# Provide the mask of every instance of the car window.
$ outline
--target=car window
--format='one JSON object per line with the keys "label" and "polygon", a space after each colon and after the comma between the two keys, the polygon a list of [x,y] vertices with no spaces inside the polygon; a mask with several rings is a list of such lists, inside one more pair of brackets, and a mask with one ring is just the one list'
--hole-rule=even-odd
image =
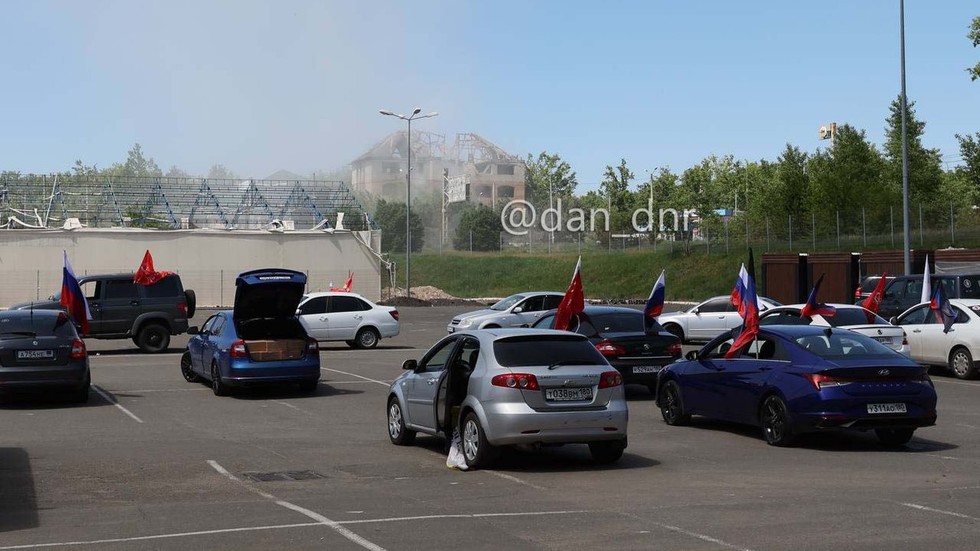
{"label": "car window", "polygon": [[929,310],[928,306],[924,305],[916,308],[910,311],[897,320],[897,325],[914,325],[926,323],[925,319]]}
{"label": "car window", "polygon": [[466,374],[472,373],[478,359],[480,350],[479,341],[473,338],[465,338],[460,349],[460,353],[457,357],[455,364]]}
{"label": "car window", "polygon": [[524,298],[524,295],[512,295],[501,300],[496,303],[489,308],[492,310],[499,311],[503,311],[508,309],[515,304],[520,300]]}
{"label": "car window", "polygon": [[493,350],[497,363],[504,367],[548,366],[558,363],[606,365],[606,360],[588,340],[579,336],[558,334],[556,335],[527,335],[503,338],[494,342]]}
{"label": "car window", "polygon": [[555,313],[545,314],[534,323],[531,327],[538,328],[553,328],[555,317]]}
{"label": "car window", "polygon": [[823,334],[798,337],[794,340],[800,347],[822,358],[829,359],[892,359],[897,352],[866,336],[850,332],[835,332],[830,335]]}
{"label": "car window", "polygon": [[302,304],[299,308],[300,315],[321,314],[327,312],[327,307],[328,297],[315,297]]}
{"label": "car window", "polygon": [[419,364],[419,372],[433,372],[444,371],[446,363],[456,344],[457,339],[448,339],[428,353]]}
{"label": "car window", "polygon": [[544,309],[549,310],[554,309],[558,307],[563,297],[562,295],[546,295],[544,299]]}
{"label": "car window", "polygon": [[218,315],[214,315],[208,318],[201,328],[201,332],[210,332],[214,325],[217,319]]}
{"label": "car window", "polygon": [[13,316],[0,315],[0,340],[13,337],[18,338],[30,333],[40,337],[53,336],[65,338],[77,338],[77,332],[65,313],[59,315]]}
{"label": "car window", "polygon": [[99,300],[102,288],[102,281],[87,281],[80,284],[83,293],[88,301]]}
{"label": "car window", "polygon": [[138,290],[136,285],[133,281],[127,280],[108,280],[104,282],[105,287],[104,296],[105,300],[114,299],[133,299],[138,298]]}
{"label": "car window", "polygon": [[355,297],[345,296],[332,296],[329,301],[327,309],[329,313],[354,312],[363,310],[361,301]]}
{"label": "car window", "polygon": [[179,280],[176,276],[168,276],[151,285],[142,286],[144,290],[144,295],[148,298],[165,298],[176,297],[181,294]]}
{"label": "car window", "polygon": [[[976,276],[963,276],[960,281],[960,289],[959,298],[980,298],[980,277]],[[948,296],[954,296],[949,293],[947,289]]]}
{"label": "car window", "polygon": [[790,310],[788,311],[782,311],[770,314],[760,318],[759,324],[764,326],[771,325],[809,325],[812,319],[800,317],[798,310]]}
{"label": "car window", "polygon": [[589,317],[583,315],[573,317],[571,324],[570,330],[574,331],[587,337],[594,337],[599,336],[599,330]]}
{"label": "car window", "polygon": [[752,341],[739,352],[738,358],[747,358],[763,360],[788,360],[789,356],[780,344],[773,339],[767,337],[763,337]]}
{"label": "car window", "polygon": [[523,312],[533,312],[540,311],[544,309],[544,297],[539,295],[540,296],[533,296],[528,298],[519,305],[522,309]]}
{"label": "car window", "polygon": [[922,280],[907,280],[905,287],[905,297],[912,298],[921,297],[923,282]]}
{"label": "car window", "polygon": [[226,318],[222,315],[219,314],[215,316],[215,320],[212,326],[211,330],[211,334],[216,336],[220,336],[224,330],[226,323]]}
{"label": "car window", "polygon": [[636,333],[645,331],[645,322],[643,313],[639,311],[633,312],[619,312],[599,314],[589,316],[598,333],[623,332],[629,332]]}
{"label": "car window", "polygon": [[884,299],[900,299],[904,298],[905,292],[905,283],[899,280],[895,280],[887,285],[884,295]]}
{"label": "car window", "polygon": [[699,354],[699,358],[708,359],[724,359],[724,357],[731,348],[734,340],[730,338],[716,343],[715,345],[710,348],[703,351]]}
{"label": "car window", "polygon": [[883,325],[889,325],[886,320],[869,311],[862,308],[846,308],[838,307],[834,316],[821,316],[826,320],[828,324],[834,327],[858,325],[870,324]]}
{"label": "car window", "polygon": [[718,298],[707,301],[698,307],[698,311],[701,313],[709,313],[726,312],[732,310],[730,300],[727,296],[723,298]]}

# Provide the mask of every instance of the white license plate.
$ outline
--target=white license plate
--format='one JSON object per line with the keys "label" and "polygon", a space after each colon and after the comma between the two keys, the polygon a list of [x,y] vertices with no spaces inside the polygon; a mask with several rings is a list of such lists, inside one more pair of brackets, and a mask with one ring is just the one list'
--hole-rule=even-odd
{"label": "white license plate", "polygon": [[657,373],[661,370],[661,366],[632,366],[632,373],[637,374]]}
{"label": "white license plate", "polygon": [[550,388],[545,390],[545,398],[549,401],[580,401],[592,399],[592,389],[589,387],[581,388]]}
{"label": "white license plate", "polygon": [[875,336],[877,337],[871,337],[876,341],[881,343],[890,344],[892,339],[890,338],[892,337],[879,337]]}
{"label": "white license plate", "polygon": [[867,404],[867,412],[871,414],[907,413],[906,403],[878,403],[876,404]]}
{"label": "white license plate", "polygon": [[18,350],[17,353],[17,359],[49,359],[54,357],[54,350]]}

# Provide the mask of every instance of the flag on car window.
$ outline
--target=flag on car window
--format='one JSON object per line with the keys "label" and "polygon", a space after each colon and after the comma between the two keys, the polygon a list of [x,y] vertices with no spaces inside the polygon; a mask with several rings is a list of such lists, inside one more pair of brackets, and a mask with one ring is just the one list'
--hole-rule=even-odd
{"label": "flag on car window", "polygon": [[82,335],[86,335],[89,331],[89,321],[92,317],[87,302],[67,257],[67,251],[64,251],[63,282],[61,292],[60,303],[68,312],[75,321],[79,324]]}
{"label": "flag on car window", "polygon": [[134,276],[134,283],[142,285],[151,285],[156,283],[165,277],[172,274],[172,272],[164,271],[156,271],[153,264],[153,260],[149,250],[147,249],[140,265]]}
{"label": "flag on car window", "polygon": [[944,328],[943,332],[947,334],[950,330],[958,315],[956,309],[952,306],[947,297],[941,282],[932,296],[930,303],[930,309],[935,311],[938,320],[943,324]]}
{"label": "flag on car window", "polygon": [[647,300],[644,310],[645,319],[648,326],[660,315],[662,314],[665,300],[665,271],[662,272],[656,281]]}
{"label": "flag on car window", "polygon": [[742,347],[754,340],[759,330],[759,308],[754,279],[754,260],[751,248],[749,254],[749,268],[742,264],[732,293],[731,300],[743,320],[741,328],[731,347],[725,355],[726,360],[736,356]]}
{"label": "flag on car window", "polygon": [[821,274],[810,293],[806,303],[800,313],[800,317],[811,317],[815,315],[832,316],[836,314],[836,309],[832,306],[817,302],[817,295],[825,274]]}
{"label": "flag on car window", "polygon": [[350,292],[352,288],[353,278],[353,273],[349,270],[349,275],[344,286],[340,287],[334,287],[330,288],[330,291],[335,292]]}
{"label": "flag on car window", "polygon": [[581,257],[579,257],[574,270],[572,279],[568,288],[558,307],[555,317],[554,328],[560,330],[569,330],[572,317],[584,312],[584,298],[583,289],[580,271],[581,265]]}
{"label": "flag on car window", "polygon": [[864,301],[862,305],[865,309],[875,314],[878,312],[884,295],[885,287],[887,283],[887,273],[883,272],[875,288],[869,296]]}

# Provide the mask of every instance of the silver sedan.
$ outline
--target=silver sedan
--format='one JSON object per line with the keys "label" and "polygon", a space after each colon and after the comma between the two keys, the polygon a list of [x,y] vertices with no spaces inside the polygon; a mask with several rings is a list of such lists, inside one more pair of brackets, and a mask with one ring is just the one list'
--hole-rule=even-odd
{"label": "silver sedan", "polygon": [[465,460],[470,468],[487,467],[495,459],[501,445],[588,443],[593,458],[601,464],[618,461],[627,445],[628,410],[621,375],[612,368],[586,337],[568,332],[536,329],[491,329],[456,332],[440,340],[418,360],[406,360],[403,365],[405,372],[391,383],[387,404],[387,421],[390,439],[395,445],[410,445],[418,432],[448,437],[460,426]]}

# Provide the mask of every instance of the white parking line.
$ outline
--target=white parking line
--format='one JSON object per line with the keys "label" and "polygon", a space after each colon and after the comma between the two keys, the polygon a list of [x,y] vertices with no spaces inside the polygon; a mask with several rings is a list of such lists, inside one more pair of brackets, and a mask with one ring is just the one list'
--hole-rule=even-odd
{"label": "white parking line", "polygon": [[972,517],[964,514],[948,511],[933,508],[917,504],[898,502],[901,505],[923,511],[937,513],[960,518],[976,521],[980,520],[978,517]]}
{"label": "white parking line", "polygon": [[361,376],[356,374],[338,370],[334,369],[327,368],[321,367],[321,370],[333,372],[351,376],[370,382],[376,383],[385,386],[390,386],[390,382],[386,382]]}
{"label": "white parking line", "polygon": [[935,383],[940,382],[938,383],[952,384],[964,386],[971,386],[976,387],[980,386],[980,383],[973,383],[965,381],[952,380],[943,378],[936,378],[934,377],[930,379]]}
{"label": "white parking line", "polygon": [[564,510],[562,511],[548,511],[526,512],[504,513],[485,513],[463,514],[425,515],[420,516],[367,519],[363,519],[346,521],[338,521],[338,524],[348,525],[354,524],[400,522],[460,518],[464,519],[469,518],[477,519],[482,518],[513,517],[522,517],[552,515],[561,515],[584,514],[594,513],[594,511],[578,510]]}
{"label": "white parking line", "polygon": [[484,472],[488,474],[494,475],[507,480],[530,487],[531,488],[541,490],[546,490],[546,488],[541,487],[523,480],[514,476],[499,472],[490,470],[482,470],[478,472]]}
{"label": "white parking line", "polygon": [[751,551],[750,549],[737,546],[710,536],[686,530],[675,526],[654,522],[655,525],[673,531],[708,542],[740,551]]}
{"label": "white parking line", "polygon": [[385,549],[362,537],[332,520],[313,511],[280,499],[267,493],[261,491],[245,483],[226,470],[214,460],[208,460],[207,463],[218,472],[224,476],[236,482],[248,490],[273,501],[280,506],[300,513],[316,521],[320,524],[328,527],[346,538],[362,547],[371,551],[385,551]]}
{"label": "white parking line", "polygon": [[91,388],[105,400],[139,423],[144,423],[141,419],[124,407],[119,404],[115,398],[115,397],[105,391],[96,385],[91,385]]}

